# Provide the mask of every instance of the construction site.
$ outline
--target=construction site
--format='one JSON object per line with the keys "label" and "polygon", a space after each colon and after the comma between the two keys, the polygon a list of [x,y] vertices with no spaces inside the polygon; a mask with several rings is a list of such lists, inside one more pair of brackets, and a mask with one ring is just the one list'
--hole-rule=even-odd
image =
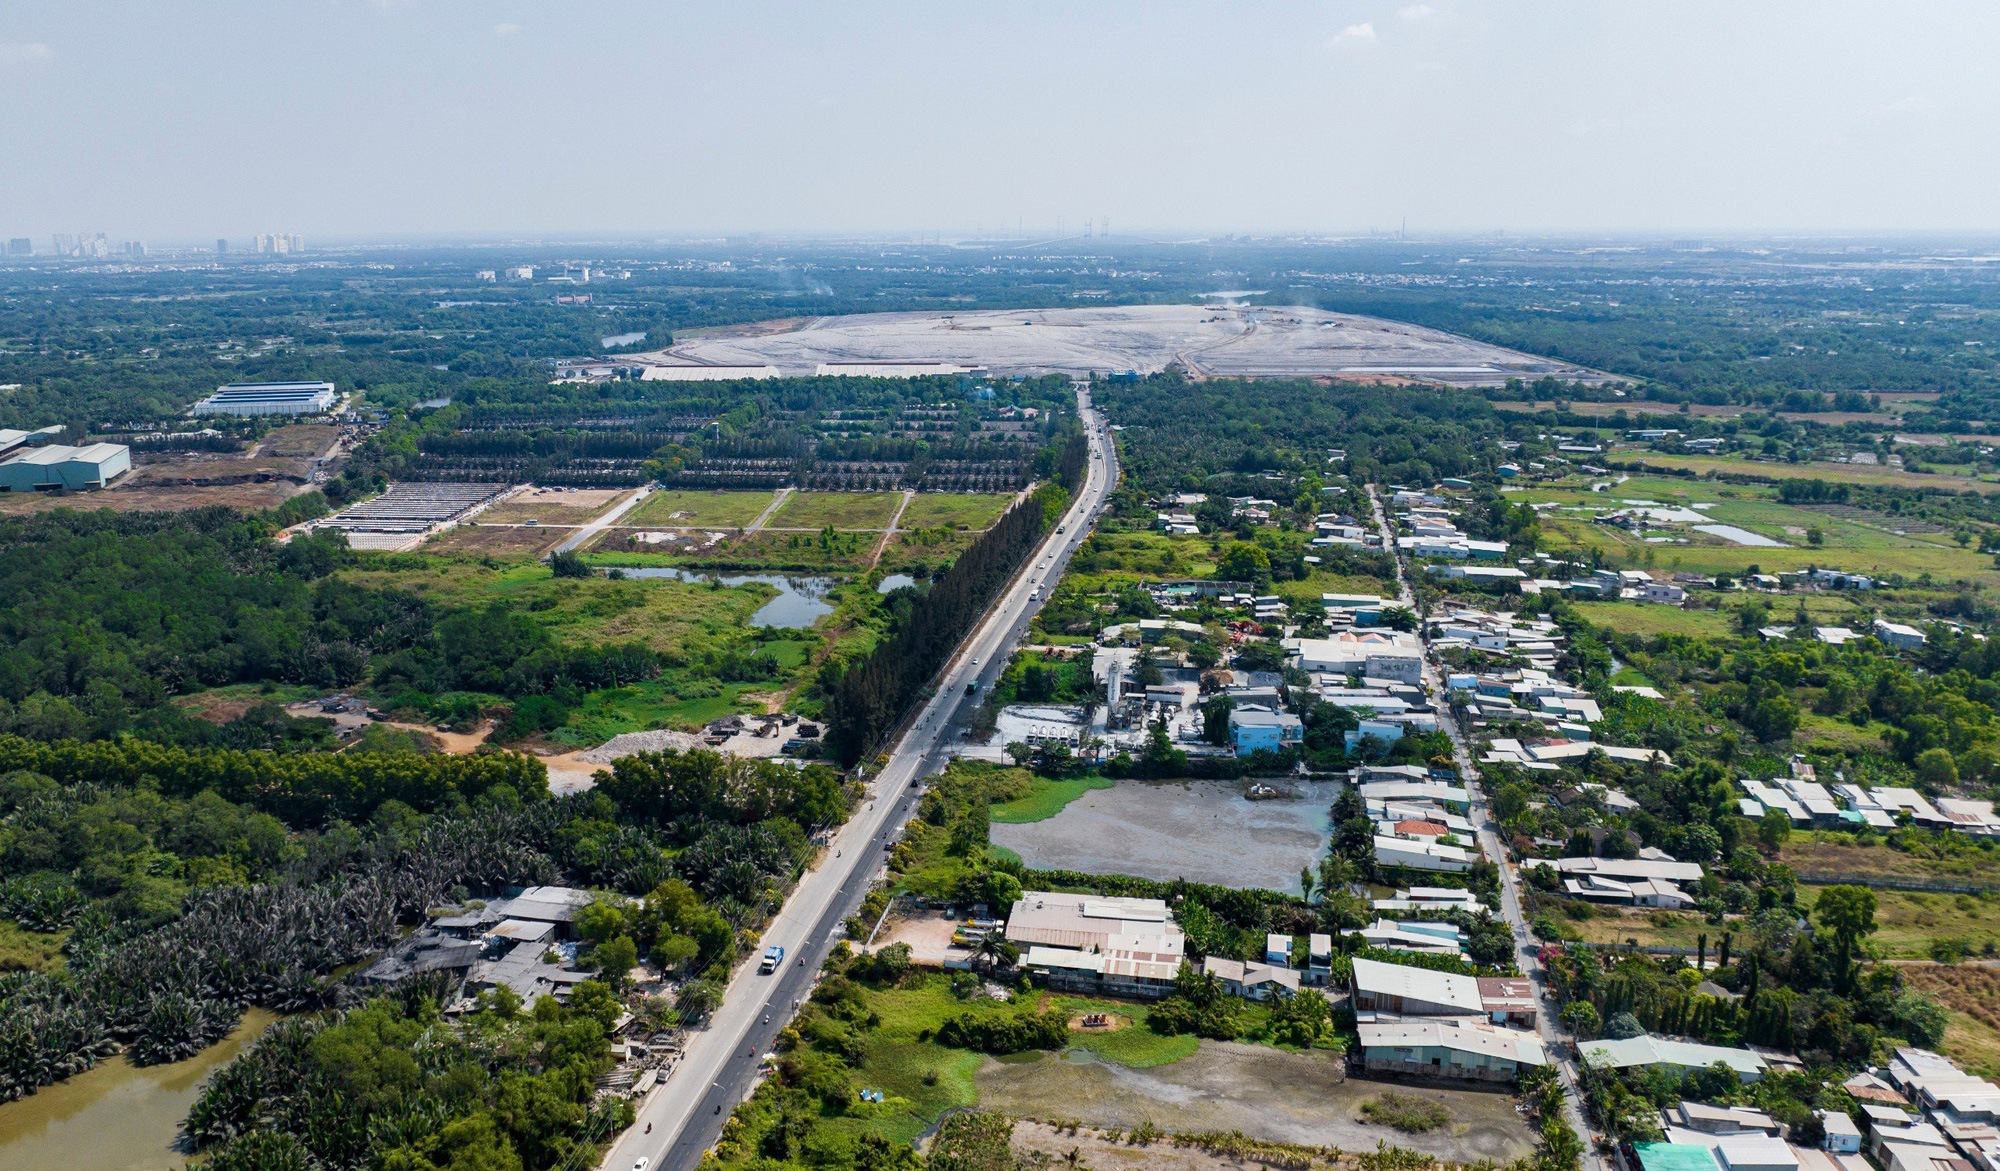
{"label": "construction site", "polygon": [[845,366],[879,376],[903,364],[912,374],[980,370],[999,375],[1154,373],[1175,364],[1196,376],[1393,378],[1462,386],[1484,386],[1549,377],[1587,383],[1615,382],[1612,375],[1407,323],[1300,307],[1149,305],[1083,308],[865,314],[801,319],[785,330],[749,326],[691,339],[661,351],[625,359],[648,367],[772,367],[785,375],[810,375]]}

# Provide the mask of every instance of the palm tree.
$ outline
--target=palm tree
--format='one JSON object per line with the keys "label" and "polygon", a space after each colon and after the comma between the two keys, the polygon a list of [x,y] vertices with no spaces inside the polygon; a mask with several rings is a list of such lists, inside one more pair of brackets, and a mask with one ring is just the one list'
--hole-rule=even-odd
{"label": "palm tree", "polygon": [[1018,949],[999,932],[989,931],[979,941],[974,949],[974,965],[982,965],[989,974],[998,967],[1011,965],[1017,961],[1019,956]]}

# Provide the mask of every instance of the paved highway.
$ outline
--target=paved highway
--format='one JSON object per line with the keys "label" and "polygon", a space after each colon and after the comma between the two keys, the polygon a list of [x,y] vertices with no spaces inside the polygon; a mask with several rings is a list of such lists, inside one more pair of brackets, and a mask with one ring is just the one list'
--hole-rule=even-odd
{"label": "paved highway", "polygon": [[747,958],[734,973],[724,998],[708,1025],[688,1036],[686,1052],[670,1078],[639,1104],[635,1123],[612,1146],[601,1166],[607,1171],[629,1171],[645,1159],[651,1171],[691,1171],[718,1137],[727,1115],[752,1087],[761,1063],[796,1005],[808,995],[817,969],[883,868],[885,852],[916,808],[920,780],[942,769],[973,705],[966,686],[977,680],[983,694],[998,677],[1049,587],[1059,580],[1067,561],[1105,507],[1116,478],[1115,454],[1104,424],[1081,387],[1077,397],[1092,451],[1086,482],[1056,531],[1049,535],[944,670],[935,694],[910,718],[860,810],[836,833],[819,865],[804,876],[765,935],[761,946],[784,946],[786,962],[775,975],[758,974],[759,954]]}

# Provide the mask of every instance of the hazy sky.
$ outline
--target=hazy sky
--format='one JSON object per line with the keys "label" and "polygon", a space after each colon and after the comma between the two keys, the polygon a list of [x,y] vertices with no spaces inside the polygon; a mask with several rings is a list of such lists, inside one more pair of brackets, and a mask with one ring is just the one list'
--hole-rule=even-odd
{"label": "hazy sky", "polygon": [[293,230],[314,237],[486,232],[642,236],[728,231],[1043,231],[1107,216],[1118,235],[1392,228],[1406,216],[1412,231],[1987,231],[2000,228],[2000,4],[1811,2],[1333,3],[851,2],[686,4],[516,0],[0,1],[0,236],[83,230],[159,240]]}

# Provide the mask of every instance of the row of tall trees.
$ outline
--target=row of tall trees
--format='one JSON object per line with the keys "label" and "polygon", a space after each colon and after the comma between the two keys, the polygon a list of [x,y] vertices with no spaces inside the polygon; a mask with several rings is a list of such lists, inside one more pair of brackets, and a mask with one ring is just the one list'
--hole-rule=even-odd
{"label": "row of tall trees", "polygon": [[894,725],[983,614],[993,598],[1066,508],[1070,491],[1082,483],[1088,461],[1087,442],[1079,432],[1063,445],[1054,481],[1011,508],[943,573],[911,608],[906,619],[866,657],[846,667],[832,680],[823,680],[829,721],[826,743],[837,759],[849,767],[860,760]]}

